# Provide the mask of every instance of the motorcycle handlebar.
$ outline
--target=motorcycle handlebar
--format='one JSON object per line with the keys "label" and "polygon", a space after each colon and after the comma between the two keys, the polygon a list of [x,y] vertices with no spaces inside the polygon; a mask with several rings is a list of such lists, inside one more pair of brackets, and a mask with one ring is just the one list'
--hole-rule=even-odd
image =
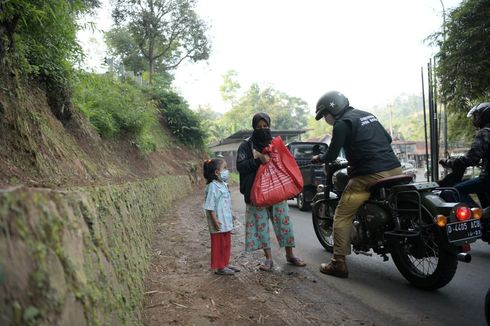
{"label": "motorcycle handlebar", "polygon": [[348,162],[346,161],[340,161],[336,160],[336,161],[331,162],[327,164],[327,166],[332,168],[339,169],[347,168],[348,166]]}

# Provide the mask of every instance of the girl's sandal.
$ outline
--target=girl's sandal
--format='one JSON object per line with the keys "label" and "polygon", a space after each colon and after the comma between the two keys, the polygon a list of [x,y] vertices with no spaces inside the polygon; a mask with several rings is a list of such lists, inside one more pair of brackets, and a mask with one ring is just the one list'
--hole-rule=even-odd
{"label": "girl's sandal", "polygon": [[288,258],[287,257],[287,261],[288,263],[293,265],[294,266],[302,267],[306,266],[306,264],[303,260],[298,257],[292,256],[294,257]]}
{"label": "girl's sandal", "polygon": [[259,267],[260,270],[265,271],[271,271],[273,267],[273,261],[268,259],[266,259]]}

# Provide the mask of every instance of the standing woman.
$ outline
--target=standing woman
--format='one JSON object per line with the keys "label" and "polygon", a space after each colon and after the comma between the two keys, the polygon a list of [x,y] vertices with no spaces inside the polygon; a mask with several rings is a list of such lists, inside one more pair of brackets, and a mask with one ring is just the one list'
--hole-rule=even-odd
{"label": "standing woman", "polygon": [[250,197],[252,187],[259,165],[269,162],[269,156],[260,152],[271,143],[272,139],[270,128],[270,117],[265,113],[261,112],[254,115],[252,120],[253,134],[249,139],[242,142],[238,150],[237,161],[237,167],[240,178],[240,191],[244,196],[246,207],[245,220],[246,218],[246,238],[245,240],[246,252],[251,252],[260,249],[264,250],[265,258],[264,262],[260,265],[260,269],[266,271],[272,270],[273,264],[271,249],[269,226],[269,219],[271,220],[276,237],[280,247],[285,247],[287,262],[295,266],[306,266],[304,262],[293,254],[293,247],[295,247],[293,228],[288,213],[289,208],[286,200],[268,207],[257,207],[251,202]]}

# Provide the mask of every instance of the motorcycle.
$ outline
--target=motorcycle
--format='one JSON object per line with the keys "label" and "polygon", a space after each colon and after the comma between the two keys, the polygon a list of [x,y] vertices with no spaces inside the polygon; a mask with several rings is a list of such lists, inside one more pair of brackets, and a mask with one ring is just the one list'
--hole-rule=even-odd
{"label": "motorcycle", "polygon": [[[466,168],[461,166],[456,166],[451,168],[445,165],[445,160],[441,160],[440,162],[444,169],[444,176],[438,183],[440,187],[452,187],[456,184],[460,182],[464,179]],[[482,241],[486,242],[490,245],[490,206],[486,207],[483,207],[483,214],[480,221],[481,225],[482,236],[481,237]],[[460,200],[458,192],[449,192],[441,191],[441,197],[450,200],[454,200],[458,201]],[[487,198],[490,198],[490,194],[486,193]]]}
{"label": "motorcycle", "polygon": [[[353,219],[351,242],[354,253],[372,256],[371,250],[387,261],[390,254],[398,270],[410,283],[419,288],[429,290],[441,288],[450,282],[454,276],[459,261],[471,262],[470,244],[476,241],[481,235],[479,212],[476,208],[472,211],[466,204],[455,202],[446,202],[434,192],[441,190],[436,182],[413,183],[410,176],[402,175],[381,179],[370,185],[370,197],[360,208]],[[327,251],[333,252],[333,227],[334,213],[343,191],[348,181],[347,162],[337,162],[325,164],[326,184],[318,186],[312,207],[312,220],[316,237]]]}

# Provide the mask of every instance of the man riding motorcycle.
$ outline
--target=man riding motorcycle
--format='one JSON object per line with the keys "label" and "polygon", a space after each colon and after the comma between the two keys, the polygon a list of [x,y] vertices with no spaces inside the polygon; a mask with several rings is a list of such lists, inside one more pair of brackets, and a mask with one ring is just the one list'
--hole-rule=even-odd
{"label": "man riding motorcycle", "polygon": [[340,149],[344,148],[349,165],[349,180],[335,211],[333,228],[334,246],[333,250],[334,256],[328,264],[321,264],[320,271],[325,274],[344,278],[348,277],[348,272],[345,257],[351,253],[351,237],[353,217],[364,202],[369,199],[370,193],[367,189],[371,182],[384,178],[397,175],[402,175],[401,165],[390,146],[391,138],[384,128],[378,121],[376,117],[370,113],[355,109],[349,105],[349,100],[341,93],[334,90],[323,95],[319,100],[316,106],[316,120],[320,120],[322,116],[329,125],[333,125],[332,138],[328,151],[323,155],[317,155],[312,158],[312,162],[319,162],[330,163],[337,159]]}
{"label": "man riding motorcycle", "polygon": [[467,117],[472,118],[474,126],[478,129],[473,143],[470,149],[464,156],[455,158],[444,159],[439,162],[443,167],[462,169],[471,166],[477,166],[482,160],[482,169],[478,178],[462,181],[454,186],[458,191],[462,201],[473,207],[478,206],[469,194],[473,193],[477,195],[482,208],[490,206],[490,102],[484,102],[475,106],[468,112]]}

